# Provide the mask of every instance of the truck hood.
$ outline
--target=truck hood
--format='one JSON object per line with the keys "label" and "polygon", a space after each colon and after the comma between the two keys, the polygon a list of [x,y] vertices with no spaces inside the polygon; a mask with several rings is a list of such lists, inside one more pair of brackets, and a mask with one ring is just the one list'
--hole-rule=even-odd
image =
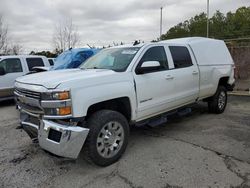
{"label": "truck hood", "polygon": [[37,73],[24,76],[17,78],[16,81],[21,83],[35,85],[40,85],[45,87],[49,89],[54,89],[60,85],[62,83],[76,80],[91,79],[99,77],[104,77],[108,75],[117,74],[117,73],[111,70],[101,69],[66,69],[64,70],[52,71]]}

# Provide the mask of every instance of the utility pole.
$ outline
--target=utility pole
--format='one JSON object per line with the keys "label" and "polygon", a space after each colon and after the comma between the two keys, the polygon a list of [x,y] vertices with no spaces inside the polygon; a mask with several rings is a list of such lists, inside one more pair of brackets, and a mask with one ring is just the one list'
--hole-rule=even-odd
{"label": "utility pole", "polygon": [[207,38],[209,38],[209,0],[207,0]]}
{"label": "utility pole", "polygon": [[161,38],[162,32],[162,11],[163,7],[161,7],[160,10],[160,35],[159,40]]}

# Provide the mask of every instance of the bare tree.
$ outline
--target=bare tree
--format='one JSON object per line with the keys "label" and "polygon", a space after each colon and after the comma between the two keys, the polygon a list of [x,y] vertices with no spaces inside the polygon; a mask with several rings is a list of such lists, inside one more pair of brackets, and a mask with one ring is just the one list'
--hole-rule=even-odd
{"label": "bare tree", "polygon": [[5,51],[6,51],[8,47],[7,48],[8,33],[8,28],[6,24],[4,23],[2,15],[0,15],[0,53],[5,53]]}
{"label": "bare tree", "polygon": [[80,37],[76,27],[72,22],[71,18],[70,20],[65,20],[56,25],[55,28],[53,38],[53,44],[54,48],[58,50],[63,51],[70,48],[74,48],[80,41]]}
{"label": "bare tree", "polygon": [[14,55],[18,55],[22,53],[23,47],[23,46],[17,43],[15,45],[14,43],[11,47],[11,53]]}

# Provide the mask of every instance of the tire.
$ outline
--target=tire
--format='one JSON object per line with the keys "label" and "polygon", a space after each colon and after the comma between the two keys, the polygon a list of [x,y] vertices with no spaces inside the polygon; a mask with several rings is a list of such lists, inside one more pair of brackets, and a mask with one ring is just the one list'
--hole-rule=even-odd
{"label": "tire", "polygon": [[85,149],[87,159],[99,166],[107,166],[112,164],[119,160],[122,155],[125,151],[126,147],[128,143],[129,131],[129,127],[127,119],[120,113],[115,111],[107,110],[101,110],[94,113],[87,121],[87,126],[90,130],[88,136],[86,140]]}
{"label": "tire", "polygon": [[217,90],[214,96],[212,97],[211,98],[208,102],[208,106],[209,112],[219,114],[223,113],[226,107],[227,103],[227,91],[225,87],[223,86],[218,86]]}

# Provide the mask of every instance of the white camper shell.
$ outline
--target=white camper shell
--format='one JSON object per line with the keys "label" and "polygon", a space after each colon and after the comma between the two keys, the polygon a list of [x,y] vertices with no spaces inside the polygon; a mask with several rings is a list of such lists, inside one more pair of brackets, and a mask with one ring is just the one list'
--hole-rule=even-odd
{"label": "white camper shell", "polygon": [[210,65],[233,65],[234,63],[229,51],[227,47],[224,42],[224,41],[220,40],[198,37],[193,37],[189,38],[185,38],[177,39],[166,40],[159,43],[168,43],[172,45],[174,44],[178,45],[182,44],[184,45],[188,45],[192,50],[195,56],[197,63],[199,66]]}
{"label": "white camper shell", "polygon": [[234,77],[234,69],[235,67],[234,62],[226,45],[223,40],[218,40],[214,39],[199,37],[190,37],[188,38],[184,38],[167,40],[158,42],[170,46],[184,46],[188,48],[190,52],[193,56],[199,71],[200,78],[199,79],[200,90],[199,95],[199,99],[203,99],[214,94],[216,91],[218,85],[218,81],[222,77],[227,77],[230,75],[228,81],[227,79],[227,84],[234,85],[235,80]]}

